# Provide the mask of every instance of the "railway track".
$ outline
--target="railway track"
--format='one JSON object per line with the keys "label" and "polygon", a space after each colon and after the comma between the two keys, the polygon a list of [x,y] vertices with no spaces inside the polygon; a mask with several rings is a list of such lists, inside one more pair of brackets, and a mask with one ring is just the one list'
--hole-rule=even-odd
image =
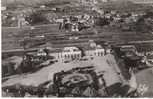
{"label": "railway track", "polygon": [[[76,43],[80,44],[86,42],[90,41],[88,40],[103,41],[109,41],[120,42],[121,44],[121,42],[125,43],[123,42],[136,43],[144,43],[142,42],[150,43],[148,42],[152,43],[152,41],[150,41],[152,37],[146,38],[145,37],[145,36],[134,35],[126,34],[125,37],[122,33],[122,35],[118,35],[118,36],[114,34],[112,35],[108,34],[104,34],[100,33],[100,34],[89,33],[89,34],[87,33],[83,34],[85,33],[80,34],[82,33],[75,34],[67,33],[63,34],[58,34],[60,35],[53,34],[55,35],[50,34],[46,35],[44,39],[45,40],[39,39],[34,40],[36,39],[34,38],[32,38],[32,39],[28,41],[29,40],[25,41],[31,43],[31,42],[35,43],[35,42],[39,43],[39,41],[46,43],[44,42],[50,42],[51,44],[56,46],[57,45],[64,44],[66,45],[64,46],[69,45],[73,44],[72,45],[75,43],[76,45]],[[78,37],[78,39],[70,39],[70,37]],[[16,39],[18,39],[19,40],[17,41],[22,40],[24,39],[20,37]],[[143,37],[147,40],[142,41]],[[6,43],[7,43],[4,39],[3,44]],[[15,39],[13,37],[13,39],[11,41]],[[35,45],[34,43],[33,45]]]}
{"label": "railway track", "polygon": [[[153,38],[153,36],[152,36],[148,34],[139,34],[131,32],[123,32],[125,33],[117,32],[110,32],[104,31],[101,28],[97,29],[98,31],[97,35],[92,29],[90,29],[85,31],[75,32],[68,32],[68,33],[62,30],[58,30],[57,24],[53,26],[55,28],[49,28],[53,25],[43,25],[35,26],[35,29],[31,30],[29,29],[30,27],[25,28],[27,29],[18,29],[16,34],[14,31],[16,30],[13,27],[13,31],[14,32],[8,34],[12,34],[12,37],[8,35],[7,30],[8,28],[3,28],[3,34],[2,32],[4,38],[2,39],[3,43],[4,44],[7,46],[7,41],[9,41],[8,43],[13,42],[15,42],[11,44],[20,45],[14,43],[20,43],[20,39],[21,41],[25,40],[23,38],[30,35],[31,37],[28,42],[28,40],[25,42],[32,43],[30,42],[36,43],[34,42],[38,43],[37,45],[39,45],[39,41],[42,43],[50,42],[54,48],[60,47],[59,48],[67,46],[77,46],[82,44],[82,45],[86,43],[90,40],[99,41],[97,42],[105,41],[109,41],[119,43],[138,43],[136,44],[143,43],[153,43],[153,41],[151,41]],[[42,36],[40,35],[44,35],[44,39],[39,39],[39,38],[35,40],[36,35],[37,36]],[[11,48],[19,49],[23,47],[22,46],[19,46]],[[2,50],[2,52],[7,52],[6,50]],[[33,47],[35,47],[35,43],[34,45],[33,43]],[[13,50],[7,50],[10,52]],[[73,39],[76,37],[78,39]],[[9,40],[6,39],[10,38],[9,39]],[[11,32],[11,30],[9,31]],[[101,32],[102,30],[103,32]]]}

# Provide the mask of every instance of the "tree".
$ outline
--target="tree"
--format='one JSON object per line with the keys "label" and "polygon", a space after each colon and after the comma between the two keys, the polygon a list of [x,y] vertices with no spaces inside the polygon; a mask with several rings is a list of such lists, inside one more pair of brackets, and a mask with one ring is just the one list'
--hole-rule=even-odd
{"label": "tree", "polygon": [[34,12],[27,17],[26,16],[26,21],[28,21],[31,25],[43,23],[48,23],[49,21],[47,19],[41,12],[37,11],[38,12]]}

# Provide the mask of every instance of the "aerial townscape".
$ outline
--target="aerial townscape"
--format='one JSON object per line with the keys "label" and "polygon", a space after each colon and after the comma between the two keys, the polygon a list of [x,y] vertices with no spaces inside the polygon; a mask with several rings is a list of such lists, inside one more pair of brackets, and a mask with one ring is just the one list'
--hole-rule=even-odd
{"label": "aerial townscape", "polygon": [[134,97],[153,97],[153,0],[1,0],[1,7],[2,47],[1,51],[2,55],[1,70],[2,70],[1,75],[2,79],[1,88],[2,97],[81,97],[96,97],[100,98],[107,97],[116,98],[127,97],[125,98]]}

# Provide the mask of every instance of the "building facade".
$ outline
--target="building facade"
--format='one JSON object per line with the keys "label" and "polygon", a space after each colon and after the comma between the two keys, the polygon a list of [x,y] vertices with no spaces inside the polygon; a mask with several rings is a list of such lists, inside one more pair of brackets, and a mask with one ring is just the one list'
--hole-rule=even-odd
{"label": "building facade", "polygon": [[79,48],[75,47],[67,47],[63,48],[63,50],[53,53],[50,53],[50,55],[56,57],[54,58],[62,61],[69,60],[80,59],[82,57],[82,53],[80,49],[79,51]]}
{"label": "building facade", "polygon": [[86,48],[80,49],[74,46],[75,47],[64,47],[64,48],[59,50],[55,50],[51,52],[49,52],[49,56],[52,56],[56,59],[60,61],[65,61],[78,60],[82,58],[83,56],[87,56],[100,57],[107,55],[105,54],[109,54],[111,53],[111,49],[109,48],[106,49],[104,48],[100,45],[96,45],[94,46],[89,46]]}
{"label": "building facade", "polygon": [[96,47],[87,49],[85,52],[85,55],[88,56],[104,56],[105,54],[105,50],[102,46],[98,45]]}

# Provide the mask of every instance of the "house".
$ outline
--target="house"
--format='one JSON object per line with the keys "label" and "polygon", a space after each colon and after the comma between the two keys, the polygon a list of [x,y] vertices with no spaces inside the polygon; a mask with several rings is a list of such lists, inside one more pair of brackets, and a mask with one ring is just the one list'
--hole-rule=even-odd
{"label": "house", "polygon": [[95,0],[80,0],[80,3],[84,4],[82,5],[86,5],[89,4],[87,5],[91,4],[95,4],[99,3]]}
{"label": "house", "polygon": [[111,15],[116,15],[117,12],[115,10],[111,10],[110,14],[111,12]]}
{"label": "house", "polygon": [[148,55],[146,58],[146,64],[149,66],[153,66],[153,53],[152,55]]}
{"label": "house", "polygon": [[46,53],[45,49],[42,48],[37,51],[35,52],[30,52],[26,53],[25,59],[24,60],[35,62],[33,61],[37,62],[35,61],[40,62],[41,62],[46,60],[50,58],[47,54],[47,51]]}
{"label": "house", "polygon": [[[22,14],[18,16],[17,15],[18,23],[18,27],[21,28],[23,26],[25,26],[29,24],[28,21],[27,22],[23,14]],[[12,19],[15,20],[15,19],[16,18]]]}
{"label": "house", "polygon": [[78,26],[78,24],[74,23],[73,22],[71,29],[71,31],[79,31]]}
{"label": "house", "polygon": [[137,53],[135,53],[139,56],[144,56],[148,54],[153,54],[153,44],[146,44],[148,43],[145,44],[141,43],[143,44],[139,44],[135,45],[137,50]]}
{"label": "house", "polygon": [[115,17],[114,15],[113,19],[116,23],[117,22],[121,20],[122,19],[119,15],[119,17]]}
{"label": "house", "polygon": [[112,15],[109,13],[108,13],[104,15],[106,19],[110,19]]}
{"label": "house", "polygon": [[106,47],[108,48],[105,48],[105,54],[109,54],[113,51],[112,50],[110,47]]}
{"label": "house", "polygon": [[40,49],[39,51],[38,49],[37,56],[47,56],[47,53],[43,50],[45,49]]}
{"label": "house", "polygon": [[5,77],[3,76],[14,74],[15,70],[14,68],[14,64],[13,64],[10,62],[3,60],[2,63],[2,77]]}
{"label": "house", "polygon": [[6,11],[7,9],[7,7],[5,6],[1,6],[1,11]]}
{"label": "house", "polygon": [[136,53],[137,51],[135,46],[133,45],[124,45],[120,47],[120,51],[125,52],[132,52]]}
{"label": "house", "polygon": [[19,72],[17,71],[20,67],[23,61],[23,58],[18,56],[13,56],[11,57],[10,57],[2,61],[2,76],[4,76],[8,75],[6,76],[11,75]]}
{"label": "house", "polygon": [[139,56],[137,54],[137,50],[135,46],[133,45],[119,45],[114,47],[115,49],[114,50],[118,55],[120,57],[127,57],[136,56],[134,55]]}
{"label": "house", "polygon": [[47,7],[45,5],[41,5],[41,6],[39,7],[43,9]]}
{"label": "house", "polygon": [[102,0],[102,2],[108,2],[110,0]]}
{"label": "house", "polygon": [[63,59],[62,58],[62,53],[61,55],[62,49],[57,49],[55,50],[49,49],[49,56],[55,57],[53,58],[57,60]]}

